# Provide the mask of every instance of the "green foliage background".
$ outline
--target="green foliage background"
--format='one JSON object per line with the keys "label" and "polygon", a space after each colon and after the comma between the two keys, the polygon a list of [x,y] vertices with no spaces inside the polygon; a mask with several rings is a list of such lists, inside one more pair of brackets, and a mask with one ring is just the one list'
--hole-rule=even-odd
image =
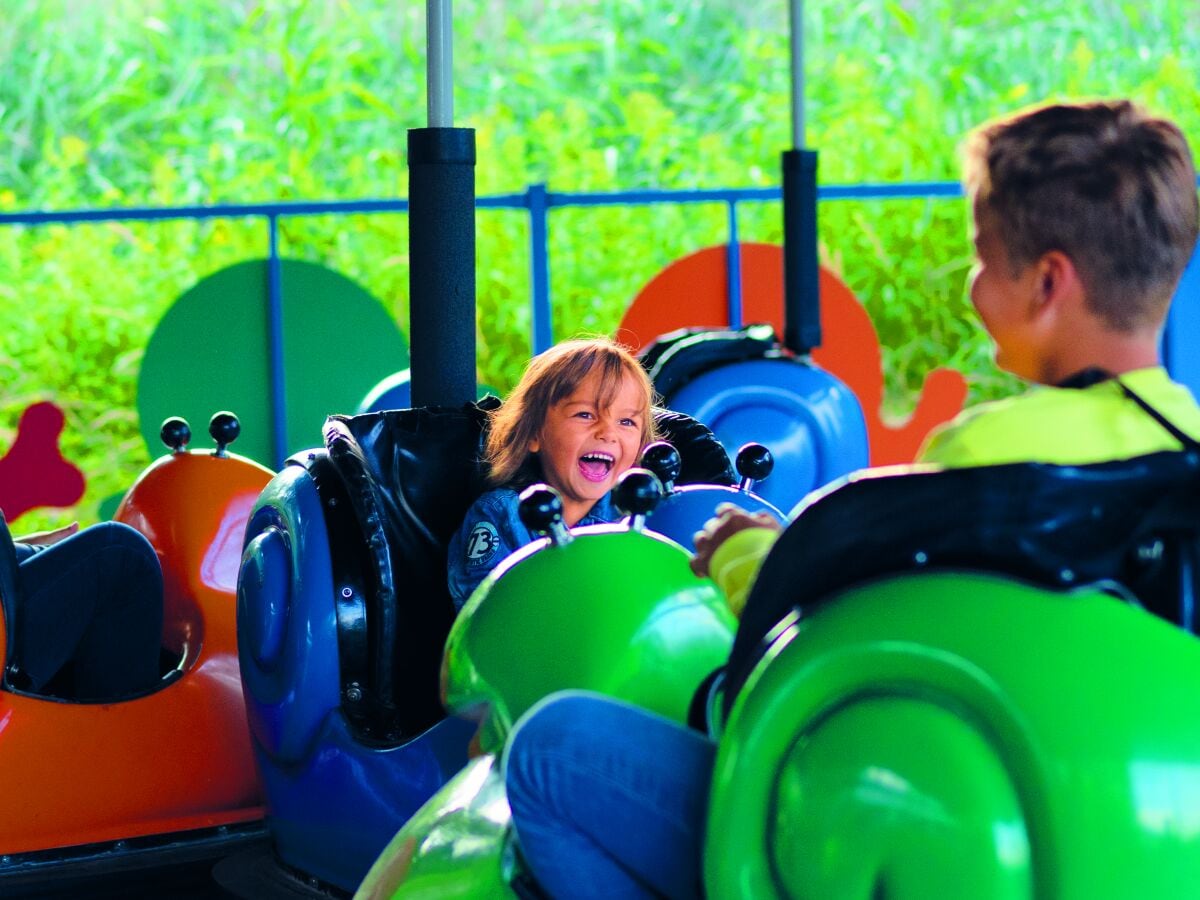
{"label": "green foliage background", "polygon": [[[424,2],[413,0],[6,0],[0,33],[0,210],[402,196],[406,192],[405,131],[424,124]],[[786,0],[460,0],[455,5],[456,123],[477,128],[479,195],[516,191],[538,181],[558,190],[777,185],[778,153],[790,143]],[[806,13],[808,145],[821,149],[821,180],[827,184],[956,178],[956,148],[973,123],[1048,98],[1127,95],[1174,117],[1200,147],[1199,6],[1192,0],[857,0],[809,0]],[[267,252],[261,222],[223,221],[0,228],[0,374],[6,389],[0,411],[0,447],[11,443],[20,409],[41,398],[57,401],[69,415],[63,449],[90,477],[81,507],[29,520],[95,519],[98,501],[125,487],[149,460],[137,432],[135,394],[140,355],[158,319],[182,290],[220,267]],[[968,372],[973,400],[1013,389],[995,369],[963,291],[970,260],[961,201],[829,202],[821,208],[822,251],[869,308],[883,342],[890,409],[904,415],[929,368],[946,363]],[[667,262],[725,237],[724,209],[713,207],[557,210],[551,218],[551,259],[556,335],[611,330],[636,290]],[[478,218],[480,378],[504,390],[513,383],[529,353],[528,224],[518,211],[480,211]],[[407,234],[400,216],[284,220],[283,252],[329,265],[368,286],[406,327]],[[779,209],[772,203],[746,206],[739,219],[745,239],[780,241]]]}

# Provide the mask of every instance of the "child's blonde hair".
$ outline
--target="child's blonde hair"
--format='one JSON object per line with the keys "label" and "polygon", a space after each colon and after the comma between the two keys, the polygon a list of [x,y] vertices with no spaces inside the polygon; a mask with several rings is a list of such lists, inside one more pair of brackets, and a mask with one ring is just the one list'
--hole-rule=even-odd
{"label": "child's blonde hair", "polygon": [[612,405],[626,375],[632,378],[643,391],[641,445],[645,445],[655,439],[656,431],[652,412],[653,390],[645,370],[625,347],[605,338],[567,340],[547,350],[531,360],[521,378],[502,406],[492,413],[484,455],[490,468],[488,480],[494,486],[537,480],[541,475],[530,470],[530,445],[542,428],[551,407],[571,394],[595,370],[600,376],[597,403],[602,409]]}
{"label": "child's blonde hair", "polygon": [[1196,243],[1198,224],[1196,173],[1185,137],[1173,122],[1152,116],[1129,101],[1039,106],[983,125],[972,134],[966,147],[964,181],[978,215],[989,216],[1015,274],[1053,249],[1070,256],[1085,287],[1090,308],[1116,330],[1126,332],[1160,323]]}

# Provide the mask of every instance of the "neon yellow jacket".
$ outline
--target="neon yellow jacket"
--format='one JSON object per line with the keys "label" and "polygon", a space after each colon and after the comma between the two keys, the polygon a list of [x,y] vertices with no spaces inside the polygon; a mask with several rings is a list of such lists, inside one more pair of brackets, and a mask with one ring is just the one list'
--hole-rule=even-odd
{"label": "neon yellow jacket", "polygon": [[[1180,447],[1178,441],[1125,394],[1115,381],[1109,380],[1082,389],[1035,386],[1019,396],[977,405],[932,432],[917,456],[920,463],[935,463],[949,468],[1033,461],[1061,464],[1082,464],[1122,459]],[[740,615],[751,585],[778,534],[768,529],[752,528],[736,533],[716,550],[710,563],[710,574],[727,598],[733,613]],[[1188,388],[1172,381],[1164,368],[1152,367],[1121,374],[1120,381],[1183,432],[1200,438],[1200,408]]]}

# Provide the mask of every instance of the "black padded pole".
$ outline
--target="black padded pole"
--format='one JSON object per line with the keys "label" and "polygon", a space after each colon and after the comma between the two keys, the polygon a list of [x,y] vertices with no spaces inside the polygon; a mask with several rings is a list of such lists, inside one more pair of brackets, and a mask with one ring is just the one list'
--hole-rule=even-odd
{"label": "black padded pole", "polygon": [[817,174],[818,152],[810,150],[790,149],[782,153],[782,175],[784,234],[784,346],[798,354],[806,354],[821,344],[818,254],[817,249]]}
{"label": "black padded pole", "polygon": [[474,128],[441,127],[413,129],[408,131],[411,397],[413,406],[456,405],[476,399],[475,194],[474,169],[476,158]]}

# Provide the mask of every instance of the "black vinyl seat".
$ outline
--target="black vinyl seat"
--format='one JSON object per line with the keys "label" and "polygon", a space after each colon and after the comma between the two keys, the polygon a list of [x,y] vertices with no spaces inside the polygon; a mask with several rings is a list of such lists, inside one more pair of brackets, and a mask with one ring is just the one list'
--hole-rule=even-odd
{"label": "black vinyl seat", "polygon": [[358,609],[339,604],[339,643],[343,685],[358,685],[358,692],[343,691],[349,717],[372,737],[389,742],[418,734],[445,716],[438,698],[438,673],[443,645],[455,614],[446,583],[446,547],[470,504],[487,488],[479,461],[488,405],[471,404],[460,408],[423,408],[329,417],[324,430],[328,467],[336,476],[335,480],[310,467],[323,498],[329,481],[332,490],[343,489],[352,514],[349,539],[340,547],[333,542],[348,531],[345,521],[329,528],[335,586],[358,585],[349,592],[358,602]]}
{"label": "black vinyl seat", "polygon": [[1163,452],[1121,461],[1075,466],[1020,464],[946,470],[931,468],[901,474],[868,471],[854,474],[809,502],[784,532],[765,561],[748,598],[726,671],[724,703],[727,716],[739,689],[763,653],[775,626],[796,610],[801,617],[851,586],[895,574],[936,569],[989,571],[1058,589],[1099,583],[1192,633],[1197,632],[1196,597],[1200,584],[1200,454]]}
{"label": "black vinyl seat", "polygon": [[[310,453],[306,465],[317,486],[327,518],[337,607],[343,708],[362,736],[385,743],[408,739],[444,717],[439,698],[439,670],[444,644],[456,613],[447,586],[447,546],[474,500],[488,489],[481,457],[490,412],[500,404],[492,397],[459,408],[437,407],[382,411],[350,416],[331,416],[324,425],[325,451]],[[708,428],[687,415],[657,409],[655,416],[661,434],[679,449],[683,465],[678,483],[735,484],[735,477],[727,454]]]}

